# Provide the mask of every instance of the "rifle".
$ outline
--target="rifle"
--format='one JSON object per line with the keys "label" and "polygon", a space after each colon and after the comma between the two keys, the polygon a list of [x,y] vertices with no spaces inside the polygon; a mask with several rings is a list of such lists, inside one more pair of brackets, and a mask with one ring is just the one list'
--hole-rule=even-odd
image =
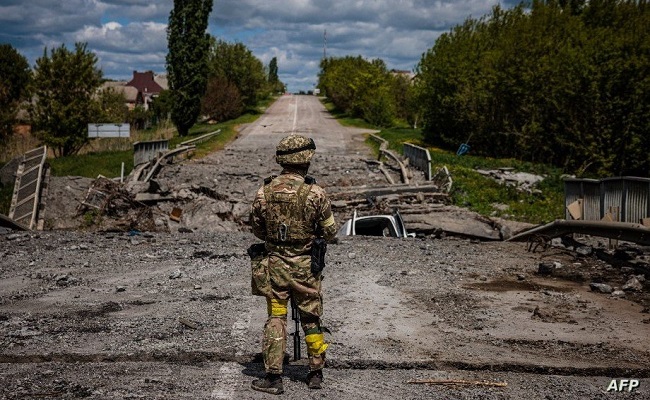
{"label": "rifle", "polygon": [[301,351],[300,328],[300,317],[299,310],[293,296],[290,297],[292,312],[292,319],[295,323],[295,330],[293,334],[292,332],[293,338],[294,361],[301,360]]}
{"label": "rifle", "polygon": [[317,276],[321,273],[325,266],[325,256],[327,249],[327,242],[322,238],[317,238],[312,242],[311,257],[311,271],[314,276]]}

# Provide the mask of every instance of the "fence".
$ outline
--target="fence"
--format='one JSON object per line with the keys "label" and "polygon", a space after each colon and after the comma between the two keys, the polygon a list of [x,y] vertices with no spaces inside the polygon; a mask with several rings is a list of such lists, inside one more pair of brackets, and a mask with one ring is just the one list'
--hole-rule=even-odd
{"label": "fence", "polygon": [[43,184],[44,176],[47,171],[45,164],[47,153],[47,147],[43,146],[25,153],[22,161],[18,168],[15,186],[8,217],[32,230],[37,227],[39,214],[39,206],[44,183]]}
{"label": "fence", "polygon": [[564,183],[565,193],[565,219],[573,219],[569,211],[569,206],[576,202],[581,202],[580,214],[582,220],[601,220],[609,213],[614,221],[637,223],[641,223],[641,220],[650,216],[650,178],[630,177],[618,177],[598,180],[592,179],[565,179]]}

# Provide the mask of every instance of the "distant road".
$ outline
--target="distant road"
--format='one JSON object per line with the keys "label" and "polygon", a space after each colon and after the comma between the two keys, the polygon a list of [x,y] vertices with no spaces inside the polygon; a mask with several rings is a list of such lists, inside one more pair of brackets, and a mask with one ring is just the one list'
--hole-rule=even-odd
{"label": "distant road", "polygon": [[271,157],[274,156],[275,147],[282,138],[293,133],[305,135],[313,138],[316,144],[318,153],[341,153],[350,148],[352,137],[363,130],[343,127],[328,113],[323,105],[316,96],[296,95],[286,95],[281,97],[255,122],[242,131],[242,135],[227,148],[233,150],[251,150],[256,151],[261,149]]}

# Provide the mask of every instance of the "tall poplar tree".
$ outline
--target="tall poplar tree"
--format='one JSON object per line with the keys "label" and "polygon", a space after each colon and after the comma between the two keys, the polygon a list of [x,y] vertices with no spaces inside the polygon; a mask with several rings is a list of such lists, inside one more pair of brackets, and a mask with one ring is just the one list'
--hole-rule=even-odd
{"label": "tall poplar tree", "polygon": [[269,68],[268,79],[269,83],[273,84],[277,83],[278,79],[278,70],[277,57],[273,57],[270,62],[269,64]]}
{"label": "tall poplar tree", "polygon": [[167,33],[168,39],[167,71],[173,101],[172,102],[171,118],[181,136],[185,136],[196,121],[199,115],[201,107],[201,99],[206,90],[208,70],[207,64],[210,41],[207,32],[208,20],[213,4],[213,0],[174,0],[174,6],[170,14]]}

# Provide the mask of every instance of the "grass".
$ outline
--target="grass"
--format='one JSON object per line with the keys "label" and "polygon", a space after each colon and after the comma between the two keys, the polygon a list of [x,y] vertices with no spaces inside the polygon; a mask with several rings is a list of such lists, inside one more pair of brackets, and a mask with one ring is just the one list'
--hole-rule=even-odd
{"label": "grass", "polygon": [[129,173],[133,168],[133,156],[131,151],[108,151],[55,158],[47,160],[51,167],[51,174],[54,176],[81,176],[91,178],[97,178],[100,174],[109,178],[119,177],[121,172],[121,166],[123,161],[125,166],[125,175]]}
{"label": "grass", "polygon": [[376,129],[375,127],[364,120],[359,118],[352,117],[346,113],[336,108],[332,102],[325,99],[321,100],[323,104],[329,113],[337,119],[341,125],[350,127],[354,127],[368,129]]}
{"label": "grass", "polygon": [[[548,222],[563,217],[564,209],[564,197],[561,170],[547,165],[530,163],[512,159],[497,159],[467,155],[459,156],[451,152],[427,146],[424,142],[424,136],[420,130],[405,128],[391,128],[382,130],[378,135],[389,142],[389,148],[402,152],[402,143],[407,142],[429,148],[432,159],[432,170],[434,174],[441,166],[446,166],[450,172],[453,182],[451,197],[453,204],[470,209],[486,216],[499,216],[514,220],[538,224]],[[475,169],[496,169],[508,166],[518,171],[542,175],[546,177],[537,187],[542,192],[529,194],[499,184],[495,181],[478,173]],[[378,152],[378,143],[369,139],[367,143]],[[495,205],[506,205],[508,209],[502,210]]]}

